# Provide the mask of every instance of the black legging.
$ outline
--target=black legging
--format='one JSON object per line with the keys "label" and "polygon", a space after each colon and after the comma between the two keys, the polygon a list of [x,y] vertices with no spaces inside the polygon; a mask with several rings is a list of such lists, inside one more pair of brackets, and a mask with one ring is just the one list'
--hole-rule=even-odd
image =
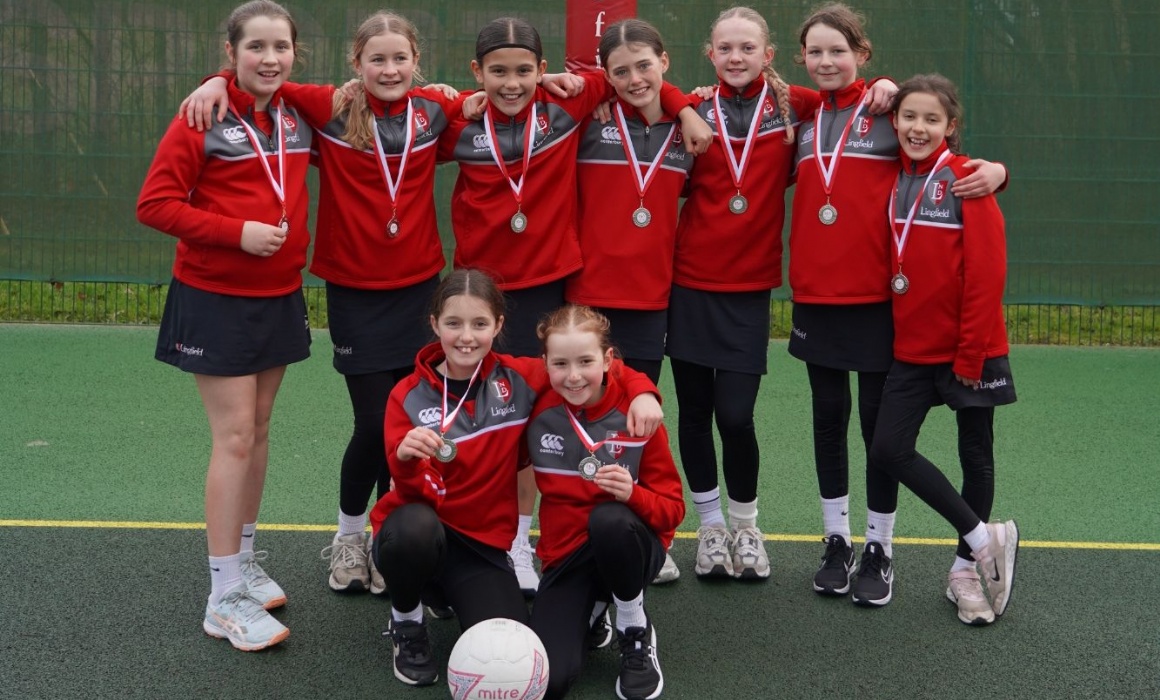
{"label": "black legging", "polygon": [[[811,388],[815,463],[821,498],[831,499],[849,495],[848,442],[847,438],[851,406],[849,371],[830,368],[814,364],[806,363]],[[858,372],[858,402],[860,427],[867,454],[870,450],[887,372]]]}
{"label": "black legging", "polygon": [[380,498],[388,492],[390,479],[384,444],[384,413],[390,392],[397,381],[411,374],[413,367],[407,367],[390,371],[356,375],[344,375],[354,417],[354,428],[342,460],[340,476],[340,509],[345,514],[355,516],[366,512],[368,501],[377,484],[377,494]]}
{"label": "black legging", "polygon": [[605,502],[594,507],[588,517],[588,541],[564,561],[545,572],[536,596],[531,617],[531,626],[545,645],[549,662],[549,686],[545,700],[564,697],[581,672],[586,656],[590,615],[597,600],[606,600],[608,592],[626,602],[641,594],[659,570],[664,560],[664,550],[655,533],[623,503]]}
{"label": "black legging", "polygon": [[383,574],[392,598],[392,606],[401,612],[413,611],[422,601],[425,593],[433,586],[441,591],[443,600],[453,608],[463,631],[483,620],[502,616],[528,625],[529,619],[527,605],[513,569],[506,562],[506,552],[468,538],[444,526],[433,509],[425,504],[413,503],[398,507],[387,517],[376,537],[373,549],[376,565]]}
{"label": "black legging", "polygon": [[761,379],[761,375],[722,370],[671,358],[671,364],[679,406],[678,441],[682,465],[691,492],[706,492],[718,487],[717,462],[712,429],[715,420],[722,441],[722,463],[728,496],[737,502],[748,503],[756,500],[760,457],[754,424],[754,410]]}
{"label": "black legging", "polygon": [[957,554],[969,559],[971,551],[961,537],[990,517],[994,491],[993,426],[994,408],[962,408],[957,411],[959,457],[963,474],[963,486],[961,495],[938,468],[914,449],[920,429],[931,407],[937,403],[938,396],[931,381],[897,381],[893,381],[885,392],[870,453],[871,462],[885,474],[885,478],[868,479],[867,504],[872,511],[892,513],[897,509],[898,482],[902,483],[949,522],[960,535]]}

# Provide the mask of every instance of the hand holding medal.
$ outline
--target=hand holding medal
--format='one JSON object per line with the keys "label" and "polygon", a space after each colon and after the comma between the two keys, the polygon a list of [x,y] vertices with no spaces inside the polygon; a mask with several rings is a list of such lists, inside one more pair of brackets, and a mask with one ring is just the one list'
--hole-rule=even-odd
{"label": "hand holding medal", "polygon": [[618,464],[602,465],[594,476],[593,481],[600,488],[611,495],[618,501],[623,503],[628,501],[631,496],[634,487],[634,483],[631,473],[625,468]]}
{"label": "hand holding medal", "polygon": [[428,459],[436,457],[439,450],[444,444],[442,437],[432,429],[419,426],[411,429],[404,437],[396,449],[396,456],[403,461],[409,461],[415,459]]}

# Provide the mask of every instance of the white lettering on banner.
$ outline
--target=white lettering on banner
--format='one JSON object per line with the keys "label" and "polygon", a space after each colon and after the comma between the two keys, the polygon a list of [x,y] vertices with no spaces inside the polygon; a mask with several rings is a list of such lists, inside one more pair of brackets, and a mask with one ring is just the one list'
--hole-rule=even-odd
{"label": "white lettering on banner", "polygon": [[603,19],[607,11],[601,11],[596,14],[595,29],[595,37],[599,38],[602,37],[602,31],[604,24]]}

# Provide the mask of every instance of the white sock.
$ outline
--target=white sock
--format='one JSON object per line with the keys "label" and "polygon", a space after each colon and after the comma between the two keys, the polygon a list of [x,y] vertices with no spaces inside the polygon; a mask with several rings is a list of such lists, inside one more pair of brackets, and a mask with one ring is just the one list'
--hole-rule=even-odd
{"label": "white sock", "polygon": [[824,534],[827,536],[835,534],[841,535],[849,546],[851,542],[851,533],[848,514],[849,510],[849,495],[831,499],[821,498],[821,502]]}
{"label": "white sock", "polygon": [[392,619],[399,622],[408,621],[422,623],[424,620],[424,613],[422,603],[409,612],[401,612],[394,607],[391,608]]}
{"label": "white sock", "polygon": [[758,513],[756,500],[745,503],[728,498],[728,516],[730,528],[735,530],[741,527],[756,527],[756,523]]}
{"label": "white sock", "polygon": [[972,531],[963,536],[963,538],[974,553],[983,553],[989,545],[991,540],[990,534],[986,527],[985,523],[980,522]]}
{"label": "white sock", "polygon": [[346,536],[365,532],[367,520],[367,514],[364,512],[357,515],[348,515],[340,509],[338,515],[338,529],[337,536]]}
{"label": "white sock", "polygon": [[518,520],[517,539],[525,543],[529,542],[530,530],[532,523],[533,515],[524,515],[520,514]]}
{"label": "white sock", "polygon": [[256,522],[254,523],[244,524],[242,528],[240,544],[241,542],[240,553],[252,553],[254,550],[254,537],[256,529]]}
{"label": "white sock", "polygon": [[208,556],[208,560],[211,577],[211,590],[209,601],[212,606],[219,603],[223,595],[232,588],[242,583],[242,578],[240,570],[240,553],[221,557]]}
{"label": "white sock", "polygon": [[893,532],[896,513],[880,513],[867,509],[867,523],[866,538],[867,542],[876,542],[881,545],[887,557],[893,558],[892,546]]}
{"label": "white sock", "polygon": [[617,610],[615,624],[618,631],[623,632],[630,627],[647,627],[647,619],[643,605],[643,591],[630,601],[622,601],[614,595],[613,600]]}
{"label": "white sock", "polygon": [[966,570],[974,571],[976,567],[976,563],[975,561],[956,556],[955,560],[951,568],[952,573],[957,571]]}
{"label": "white sock", "polygon": [[706,492],[692,492],[692,498],[699,517],[701,526],[712,526],[725,527],[725,516],[721,506],[719,488],[716,487]]}

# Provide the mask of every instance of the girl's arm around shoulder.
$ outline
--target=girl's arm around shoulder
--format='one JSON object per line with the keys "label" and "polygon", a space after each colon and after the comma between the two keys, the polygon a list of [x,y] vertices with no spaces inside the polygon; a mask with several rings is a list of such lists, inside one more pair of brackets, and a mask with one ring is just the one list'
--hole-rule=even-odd
{"label": "girl's arm around shoulder", "polygon": [[281,88],[280,93],[288,106],[297,110],[309,125],[316,129],[321,129],[334,117],[335,94],[338,89],[331,85],[297,83],[288,81]]}
{"label": "girl's arm around shoulder", "polygon": [[206,163],[205,150],[205,135],[189,128],[179,115],[173,119],[158,146],[157,152],[140,191],[137,206],[137,217],[142,224],[191,243],[204,245],[236,248],[240,246],[244,220],[232,218],[193,207],[189,201],[189,195],[196,187]]}
{"label": "girl's arm around shoulder", "polygon": [[622,385],[625,396],[631,400],[627,416],[627,428],[631,436],[638,437],[653,436],[663,425],[663,412],[660,405],[661,396],[655,384],[645,375],[625,365],[619,360],[615,360],[609,372],[616,373],[614,379]]}

